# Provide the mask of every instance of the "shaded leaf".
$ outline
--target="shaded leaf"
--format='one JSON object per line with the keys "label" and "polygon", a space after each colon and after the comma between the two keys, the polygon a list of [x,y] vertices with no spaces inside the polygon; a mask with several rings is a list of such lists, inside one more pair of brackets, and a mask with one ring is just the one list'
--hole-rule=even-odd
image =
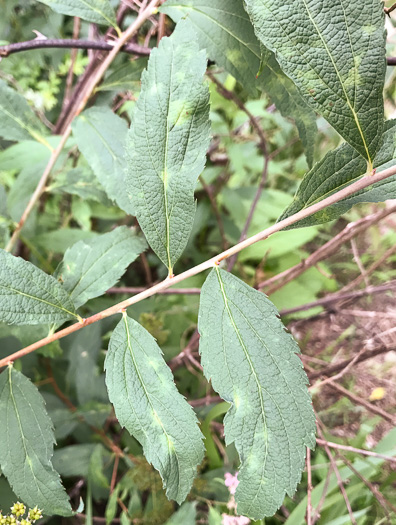
{"label": "shaded leaf", "polygon": [[170,519],[166,521],[165,525],[195,525],[197,519],[196,502],[185,502],[171,517]]}
{"label": "shaded leaf", "polygon": [[161,350],[151,335],[135,321],[125,314],[114,331],[111,338],[105,364],[107,385],[110,399],[114,406],[116,415],[119,421],[142,445],[146,458],[160,473],[169,499],[174,499],[180,503],[185,499],[191,488],[197,466],[202,461],[204,452],[201,434],[197,425],[197,420],[191,407],[177,390],[170,370],[163,359]]}
{"label": "shaded leaf", "polygon": [[72,513],[67,494],[61,484],[59,475],[52,466],[51,459],[53,454],[54,438],[51,421],[46,412],[43,399],[34,385],[23,374],[10,367],[0,375],[0,419],[2,423],[2,438],[0,442],[0,462],[1,468],[18,497],[31,507],[37,506],[42,509],[45,514],[56,514],[69,517]]}
{"label": "shaded leaf", "polygon": [[43,134],[43,126],[28,104],[24,97],[8,86],[4,81],[0,79],[0,136],[8,140],[15,141],[28,140],[32,138],[42,143],[51,149]]}
{"label": "shaded leaf", "polygon": [[325,117],[329,122],[368,162],[370,171],[381,141],[384,114],[383,93],[386,66],[385,57],[385,37],[383,3],[379,0],[358,3],[342,0],[288,0],[281,2],[277,0],[244,0],[257,36],[264,46],[274,52],[281,68],[295,83],[311,106]]}
{"label": "shaded leaf", "polygon": [[298,355],[298,346],[279,320],[277,310],[264,294],[253,289],[232,275],[216,267],[209,275],[202,288],[198,327],[200,335],[200,351],[205,374],[221,397],[233,405],[224,419],[226,444],[235,442],[241,461],[238,478],[240,482],[236,491],[236,498],[239,513],[255,519],[273,515],[282,503],[286,493],[292,496],[300,479],[304,467],[306,446],[315,447],[315,419],[309,394],[306,385],[308,381]]}
{"label": "shaded leaf", "polygon": [[73,132],[78,148],[82,153],[109,197],[115,201],[120,208],[130,215],[134,215],[135,211],[126,193],[124,178],[124,145],[128,130],[126,121],[114,114],[108,107],[91,107],[75,119],[72,125]]}
{"label": "shaded leaf", "polygon": [[140,80],[142,72],[146,68],[148,59],[144,57],[136,60],[130,61],[115,70],[105,78],[105,80],[98,86],[97,91],[102,91],[125,90],[132,89]]}
{"label": "shaded leaf", "polygon": [[91,240],[80,241],[66,251],[64,258],[57,272],[57,278],[62,281],[65,289],[71,294],[71,298],[77,309],[91,299],[101,295],[118,281],[125,272],[126,268],[145,250],[146,244],[143,238],[136,235],[136,233],[125,226],[121,226],[111,232],[98,236]]}
{"label": "shaded leaf", "polygon": [[62,14],[79,17],[89,22],[101,24],[107,24],[117,28],[115,13],[109,1],[110,0],[39,0],[40,2],[45,4],[52,8],[55,11]]}
{"label": "shaded leaf", "polygon": [[[315,135],[317,131],[315,114],[309,107],[294,84],[281,70],[272,53],[265,49],[261,49],[250,20],[240,0],[167,0],[160,10],[171,16],[176,21],[187,15],[196,32],[200,47],[206,49],[209,57],[235,77],[250,94],[257,96],[257,90],[265,90],[270,96],[283,116],[294,119],[306,151],[308,164],[312,166]],[[261,73],[256,80],[259,69]]]}
{"label": "shaded leaf", "polygon": [[[330,152],[305,175],[292,202],[279,218],[278,222],[316,203],[348,186],[366,174],[366,164],[363,158],[348,144],[343,144],[335,150]],[[336,219],[347,211],[355,204],[365,202],[382,202],[396,197],[396,176],[392,176],[386,179],[366,188],[343,200],[320,211],[315,214],[292,225],[288,229],[296,228],[324,223]],[[396,164],[396,119],[385,123],[382,146],[375,160],[374,165],[378,173]]]}
{"label": "shaded leaf", "polygon": [[10,254],[0,249],[0,319],[8,324],[38,324],[63,322],[69,319],[80,319],[75,312],[74,306],[69,295],[57,281],[54,277],[46,274],[31,263]]}
{"label": "shaded leaf", "polygon": [[142,90],[136,106],[127,142],[129,160],[126,178],[127,189],[141,227],[151,247],[172,273],[173,266],[184,250],[192,228],[195,212],[194,191],[198,177],[204,168],[206,151],[209,144],[209,95],[207,86],[202,83],[206,67],[205,51],[200,51],[192,33],[190,23],[183,21],[177,26],[171,37],[162,39],[158,48],[152,51],[147,69],[142,76]]}

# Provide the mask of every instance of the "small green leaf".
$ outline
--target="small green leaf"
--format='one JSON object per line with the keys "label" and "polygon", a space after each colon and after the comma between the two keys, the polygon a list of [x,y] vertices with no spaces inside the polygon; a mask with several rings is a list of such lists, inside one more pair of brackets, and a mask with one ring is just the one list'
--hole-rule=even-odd
{"label": "small green leaf", "polygon": [[0,79],[0,136],[8,140],[15,141],[29,140],[33,138],[46,146],[47,148],[52,149],[43,135],[44,129],[41,123],[28,104],[24,97],[14,90],[7,86],[4,81]]}
{"label": "small green leaf", "polygon": [[146,458],[160,473],[169,499],[174,499],[179,503],[183,501],[190,491],[197,467],[202,462],[204,451],[201,434],[197,425],[197,420],[191,407],[177,390],[170,370],[163,359],[161,350],[151,335],[135,321],[124,314],[123,318],[117,326],[112,335],[105,363],[107,388],[119,422],[142,444]]}
{"label": "small green leaf", "polygon": [[98,86],[97,91],[116,91],[133,89],[140,80],[143,71],[147,66],[147,58],[140,58],[131,62],[129,61],[125,64],[115,70],[105,78],[105,80]]}
{"label": "small green leaf", "polygon": [[135,211],[125,191],[124,172],[124,145],[128,130],[126,121],[116,115],[109,109],[105,107],[94,107],[85,111],[73,121],[72,128],[77,145],[110,198],[114,200],[118,206],[130,215],[134,215]]}
{"label": "small green leaf", "polygon": [[0,462],[1,468],[18,497],[31,507],[37,506],[42,509],[44,514],[57,514],[63,516],[69,516],[73,513],[67,495],[61,484],[59,475],[52,466],[51,459],[53,454],[54,438],[51,421],[46,412],[43,399],[35,386],[23,374],[10,367],[0,375],[0,419],[2,423],[2,436],[0,442]]}
{"label": "small green leaf", "polygon": [[315,419],[309,394],[306,385],[308,381],[298,357],[299,348],[279,319],[277,310],[264,294],[253,289],[234,276],[216,267],[209,275],[202,288],[198,327],[200,335],[200,351],[205,375],[222,398],[233,405],[224,419],[226,444],[235,442],[241,461],[236,499],[239,513],[255,519],[273,515],[282,503],[286,493],[292,496],[300,479],[305,462],[306,446],[315,447]]}
{"label": "small green leaf", "polygon": [[165,525],[195,525],[197,518],[196,502],[185,502],[171,517],[168,521],[166,521]]}
{"label": "small green leaf", "polygon": [[[279,217],[278,222],[318,202],[353,183],[366,174],[366,164],[363,158],[348,144],[344,143],[335,150],[330,152],[305,175],[298,189],[293,201]],[[347,211],[355,204],[365,202],[382,202],[396,197],[396,176],[392,176],[360,191],[349,197],[311,216],[296,223],[287,229],[290,229],[320,224],[336,219]],[[385,123],[382,146],[376,157],[374,165],[378,173],[396,164],[396,120],[392,120]]]}
{"label": "small green leaf", "polygon": [[295,83],[312,107],[326,118],[329,122],[367,161],[370,171],[381,141],[384,114],[383,91],[386,67],[384,17],[383,4],[380,0],[355,2],[342,0],[283,0],[244,0],[257,36],[263,45],[274,52],[281,68]]}
{"label": "small green leaf", "polygon": [[107,24],[117,28],[115,12],[109,1],[110,0],[39,0],[40,2],[45,4],[52,8],[55,11],[62,14],[79,17],[89,22],[100,24]]}
{"label": "small green leaf", "polygon": [[80,319],[76,313],[74,306],[69,295],[55,278],[46,274],[33,264],[0,249],[0,320],[10,324],[32,324],[59,323],[71,319]]}
{"label": "small green leaf", "polygon": [[91,240],[80,241],[66,251],[64,258],[56,273],[57,278],[62,281],[65,289],[71,294],[71,299],[77,309],[89,300],[103,294],[121,278],[129,264],[135,260],[146,247],[144,239],[125,226],[121,226],[111,232],[98,236]]}
{"label": "small green leaf", "polygon": [[[209,57],[235,77],[252,96],[257,96],[257,90],[263,90],[267,92],[283,116],[294,119],[306,152],[308,164],[312,165],[315,138],[317,131],[315,114],[309,107],[292,81],[283,73],[275,59],[274,54],[265,49],[261,50],[250,20],[244,9],[241,0],[167,0],[160,10],[170,16],[176,21],[187,15],[196,32],[200,47],[206,49]],[[260,75],[256,78],[260,70]]]}
{"label": "small green leaf", "polygon": [[147,69],[142,76],[142,90],[136,106],[127,143],[129,160],[126,178],[127,190],[135,210],[140,225],[151,247],[172,273],[173,266],[184,250],[192,228],[195,212],[194,191],[198,177],[204,168],[206,151],[209,144],[209,95],[207,86],[202,83],[206,67],[205,51],[200,51],[193,35],[193,29],[187,21],[181,21],[171,37],[162,39],[158,48],[152,51]]}

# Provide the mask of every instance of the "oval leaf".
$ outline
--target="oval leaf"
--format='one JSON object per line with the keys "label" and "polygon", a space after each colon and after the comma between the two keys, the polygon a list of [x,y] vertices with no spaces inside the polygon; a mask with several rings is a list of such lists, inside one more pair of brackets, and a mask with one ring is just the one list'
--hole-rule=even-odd
{"label": "oval leaf", "polygon": [[259,40],[268,48],[276,53],[276,57],[283,71],[292,79],[313,108],[324,116],[329,122],[367,161],[370,169],[381,142],[384,115],[383,92],[386,67],[385,54],[385,37],[383,4],[380,0],[355,2],[343,0],[287,0],[280,2],[276,0],[244,0]]}
{"label": "oval leaf", "polygon": [[63,322],[69,319],[81,320],[75,312],[74,306],[69,295],[55,278],[46,274],[31,263],[0,249],[0,320],[10,324],[28,325]]}
{"label": "oval leaf", "polygon": [[[278,222],[322,200],[354,182],[365,175],[366,168],[364,160],[349,144],[343,144],[335,150],[328,152],[324,158],[313,167],[304,177],[292,202],[279,218]],[[339,202],[313,215],[294,224],[286,229],[290,229],[321,224],[336,219],[346,212],[355,204],[366,202],[382,202],[396,197],[396,176],[392,176],[386,179],[366,188]],[[396,120],[386,121],[382,145],[374,163],[374,167],[378,173],[396,164]]]}
{"label": "oval leaf", "polygon": [[124,154],[125,142],[128,130],[126,121],[114,114],[109,108],[101,107],[94,107],[85,111],[73,121],[72,128],[77,145],[89,164],[97,178],[104,188],[109,198],[113,199],[122,210],[131,215],[136,214],[125,190],[124,175]]}
{"label": "oval leaf", "polygon": [[239,513],[254,519],[272,516],[282,503],[286,492],[292,496],[300,479],[305,461],[306,446],[315,447],[315,419],[310,397],[306,385],[308,381],[298,357],[299,348],[279,319],[277,310],[264,294],[253,289],[234,276],[216,267],[209,275],[202,288],[199,315],[200,351],[205,374],[221,397],[233,405],[224,419],[226,443],[235,442],[241,461],[236,499]]}
{"label": "oval leaf", "polygon": [[186,246],[193,223],[195,211],[194,194],[197,179],[204,167],[206,150],[209,144],[209,95],[207,86],[202,83],[206,67],[205,51],[199,51],[189,23],[182,21],[177,27],[171,37],[162,39],[158,49],[151,53],[147,70],[143,73],[141,94],[137,103],[127,142],[129,162],[126,178],[127,190],[134,206],[139,223],[151,247],[172,273],[173,267]]}
{"label": "oval leaf", "polygon": [[45,4],[52,8],[55,11],[62,14],[79,17],[89,22],[100,24],[107,24],[117,28],[115,13],[109,1],[110,0],[39,0],[40,2]]}
{"label": "oval leaf", "polygon": [[142,444],[145,456],[161,474],[168,498],[181,503],[189,493],[196,473],[196,468],[202,461],[204,452],[202,439],[193,410],[177,390],[170,370],[163,359],[161,350],[151,335],[135,321],[125,315],[113,332],[105,362],[107,386],[110,400],[114,405],[116,415],[120,423]]}
{"label": "oval leaf", "polygon": [[45,409],[44,401],[37,389],[27,377],[10,367],[0,375],[0,420],[2,424],[2,433],[0,441],[0,465],[14,492],[28,505],[32,507],[37,506],[43,510],[44,514],[67,516],[73,515],[67,494],[61,484],[59,475],[54,469],[51,461],[55,439],[53,432],[52,423]]}
{"label": "oval leaf", "polygon": [[62,281],[65,288],[70,294],[75,307],[79,308],[89,300],[103,294],[111,287],[115,285],[125,272],[126,268],[146,249],[146,243],[142,237],[137,236],[135,232],[125,226],[121,226],[111,232],[98,236],[91,240],[80,241],[67,250],[63,260],[57,272],[57,277]]}
{"label": "oval leaf", "polygon": [[4,81],[0,79],[0,137],[13,141],[31,140],[33,138],[42,143],[50,149],[51,147],[43,136],[44,130],[41,123],[23,96],[9,87]]}
{"label": "oval leaf", "polygon": [[[167,0],[160,10],[168,15],[177,22],[187,15],[196,32],[199,45],[207,50],[208,57],[235,77],[252,96],[257,96],[257,89],[266,91],[278,109],[284,117],[292,118],[295,122],[306,152],[308,164],[312,166],[315,139],[317,131],[315,114],[307,104],[294,84],[283,72],[276,61],[274,54],[265,49],[261,49],[250,20],[240,0]],[[260,69],[260,75],[256,78]]]}

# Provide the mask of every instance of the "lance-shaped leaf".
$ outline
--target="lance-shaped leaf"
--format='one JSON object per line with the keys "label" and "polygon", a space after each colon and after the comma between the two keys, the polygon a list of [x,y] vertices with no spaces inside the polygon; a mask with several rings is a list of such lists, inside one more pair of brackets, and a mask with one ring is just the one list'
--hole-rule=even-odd
{"label": "lance-shaped leaf", "polygon": [[[176,21],[187,15],[196,32],[200,48],[206,48],[209,57],[235,77],[253,96],[257,95],[257,90],[264,90],[268,93],[282,115],[294,119],[306,152],[308,164],[312,166],[314,145],[317,130],[315,114],[307,104],[294,84],[282,71],[275,59],[274,54],[265,49],[261,50],[250,20],[240,0],[167,0],[160,10],[169,15]],[[260,76],[256,78],[260,69]]]}
{"label": "lance-shaped leaf", "polygon": [[206,67],[205,52],[199,50],[192,28],[187,21],[181,21],[171,37],[162,39],[158,48],[152,51],[147,69],[142,76],[142,90],[136,106],[127,143],[127,151],[129,155],[128,171],[126,176],[127,190],[134,206],[139,223],[150,245],[172,274],[174,265],[186,246],[193,223],[195,211],[194,191],[198,177],[204,168],[206,151],[209,144],[209,95],[207,86],[202,83]]}
{"label": "lance-shaped leaf", "polygon": [[381,142],[384,110],[382,96],[386,68],[385,55],[385,37],[383,3],[379,0],[356,2],[344,0],[287,0],[280,2],[276,0],[244,0],[257,36],[264,46],[276,53],[276,57],[283,71],[292,79],[315,110],[322,114],[329,122],[367,161],[370,169]]}
{"label": "lance-shaped leaf", "polygon": [[279,319],[277,310],[264,294],[253,289],[234,276],[216,267],[209,275],[202,288],[198,327],[200,335],[200,351],[205,374],[221,397],[233,405],[224,419],[226,443],[235,442],[241,461],[236,499],[238,506],[238,513],[256,519],[273,515],[284,499],[285,491],[292,497],[304,467],[306,446],[315,447],[315,419],[309,394],[306,385],[308,381],[298,356],[299,348]]}
{"label": "lance-shaped leaf", "polygon": [[[305,175],[292,202],[279,218],[278,222],[324,199],[356,181],[366,174],[366,164],[363,158],[348,144],[343,144],[335,150],[330,152]],[[323,210],[292,225],[289,229],[320,224],[336,219],[347,211],[355,204],[365,202],[382,202],[396,197],[396,176],[392,176],[382,181],[378,182],[331,206],[327,207]],[[385,123],[382,146],[375,159],[374,166],[378,173],[396,164],[396,119]]]}
{"label": "lance-shaped leaf", "polygon": [[190,491],[197,467],[203,459],[204,452],[201,434],[197,425],[197,420],[192,409],[184,398],[177,390],[170,370],[163,359],[161,351],[154,339],[141,325],[124,314],[123,318],[113,332],[105,362],[106,380],[110,400],[114,405],[116,415],[120,423],[142,444],[145,456],[161,474],[168,498],[173,499],[181,503]]}
{"label": "lance-shaped leaf", "polygon": [[41,123],[22,95],[9,87],[4,81],[0,79],[0,136],[8,140],[15,141],[30,140],[33,138],[51,149],[51,147],[48,143],[43,135],[44,131]]}
{"label": "lance-shaped leaf", "polygon": [[72,124],[73,133],[78,147],[84,156],[109,197],[115,201],[120,208],[130,215],[134,215],[135,211],[126,193],[124,178],[124,148],[128,129],[126,121],[114,114],[110,109],[103,107],[93,107],[82,113]]}
{"label": "lance-shaped leaf", "polygon": [[63,286],[70,294],[75,307],[78,308],[90,299],[102,295],[120,279],[129,265],[146,249],[146,241],[124,225],[108,233],[99,236],[91,240],[79,241],[66,251],[64,258],[56,274],[57,278],[63,282]]}
{"label": "lance-shaped leaf", "polygon": [[0,320],[10,324],[28,325],[63,322],[69,319],[79,320],[69,294],[65,291],[60,283],[53,277],[46,274],[31,263],[0,249]]}
{"label": "lance-shaped leaf", "polygon": [[40,2],[45,4],[52,8],[55,11],[62,14],[79,17],[89,22],[100,24],[106,24],[117,28],[115,12],[113,8],[108,0],[39,0]]}
{"label": "lance-shaped leaf", "polygon": [[26,504],[33,507],[37,505],[46,514],[56,514],[64,516],[72,516],[72,511],[67,494],[61,484],[59,475],[54,469],[51,461],[55,439],[53,432],[52,423],[45,409],[44,401],[37,389],[27,377],[10,367],[0,375],[0,419],[2,427],[0,443],[0,466],[17,496],[23,500]]}

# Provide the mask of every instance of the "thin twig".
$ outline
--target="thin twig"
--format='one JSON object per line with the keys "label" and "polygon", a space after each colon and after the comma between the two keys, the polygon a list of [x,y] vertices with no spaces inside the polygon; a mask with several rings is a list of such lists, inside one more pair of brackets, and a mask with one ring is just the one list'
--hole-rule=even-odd
{"label": "thin twig", "polygon": [[390,13],[396,9],[396,3],[393,4],[393,5],[387,8],[385,6],[384,10],[387,15],[390,16]]}
{"label": "thin twig", "polygon": [[366,401],[360,397],[353,394],[342,386],[335,383],[328,383],[327,387],[337,391],[355,403],[366,408],[368,411],[380,416],[387,421],[396,426],[396,416],[392,415],[380,408]]}
{"label": "thin twig", "polygon": [[333,364],[329,366],[322,370],[308,373],[310,381],[319,377],[324,376],[328,376],[345,368],[349,366],[352,362],[356,364],[374,357],[381,354],[396,350],[396,346],[392,346],[388,347],[384,346],[370,350],[366,350],[358,355],[357,358],[352,358],[344,360],[338,363]]}
{"label": "thin twig", "polygon": [[[88,80],[85,91],[82,95],[82,99],[78,106],[71,120],[80,113],[81,113],[98,83],[100,82],[108,68],[124,45],[139,29],[148,17],[152,14],[153,10],[158,4],[160,0],[152,0],[148,7],[139,15],[131,26],[123,33],[119,39],[115,41],[111,51],[101,64],[92,78]],[[45,188],[49,176],[57,160],[71,133],[71,124],[69,124],[62,136],[59,144],[53,153],[35,190],[6,248],[7,251],[11,251],[19,236],[21,230],[29,215],[35,206]]]}
{"label": "thin twig", "polygon": [[367,273],[364,267],[359,254],[355,239],[351,239],[351,244],[353,255],[353,257],[358,267],[361,274],[363,280],[364,280],[366,287],[370,286],[370,284]]}
{"label": "thin twig", "polygon": [[[202,292],[200,288],[168,288],[170,289],[165,289],[157,293],[159,294],[168,295],[198,295]],[[132,295],[140,293],[145,291],[149,288],[145,287],[114,287],[107,290],[106,294],[125,294]]]}
{"label": "thin twig", "polygon": [[328,445],[324,438],[319,422],[318,422],[317,426],[318,432],[324,442],[323,446],[330,461],[333,470],[336,476],[338,485],[342,494],[344,498],[345,502],[351,521],[353,525],[357,525],[346,491],[344,485],[339,470]]}
{"label": "thin twig", "polygon": [[227,249],[229,245],[225,234],[225,230],[220,211],[217,204],[216,198],[213,191],[213,188],[207,184],[202,176],[200,175],[199,180],[206,193],[207,194],[213,211],[215,215],[222,243],[222,249],[225,250]]}
{"label": "thin twig", "polygon": [[352,367],[359,359],[364,352],[364,350],[361,350],[347,365],[347,366],[336,375],[332,377],[330,377],[325,380],[313,385],[309,388],[310,392],[312,390],[316,390],[323,387],[325,385],[332,382],[337,381],[337,380],[342,378],[345,374],[347,374]]}
{"label": "thin twig", "polygon": [[339,233],[309,256],[309,257],[298,264],[271,278],[259,284],[258,289],[266,288],[266,293],[271,294],[278,290],[286,284],[300,275],[310,268],[317,265],[321,261],[327,258],[338,250],[340,246],[349,241],[372,226],[396,211],[396,205],[395,205],[363,218],[355,222],[349,224]]}
{"label": "thin twig", "polygon": [[58,340],[87,326],[113,315],[122,313],[128,307],[156,294],[161,291],[179,283],[188,278],[219,265],[224,260],[239,252],[243,249],[265,239],[291,225],[322,210],[331,205],[365,188],[396,174],[396,167],[394,166],[376,174],[363,177],[349,186],[281,221],[223,252],[172,278],[168,278],[147,290],[77,323],[55,333],[0,360],[0,367],[6,366],[15,360],[24,356],[48,344],[53,341]]}
{"label": "thin twig", "polygon": [[115,488],[117,479],[118,468],[119,464],[119,460],[120,456],[119,455],[115,455],[114,465],[113,468],[111,481],[110,488],[110,494],[112,494]]}
{"label": "thin twig", "polygon": [[392,463],[396,463],[396,457],[388,456],[378,453],[357,448],[351,446],[343,445],[325,440],[317,437],[316,441],[318,445],[323,446],[326,444],[331,448],[342,450],[359,454],[370,457],[373,457],[385,460]]}
{"label": "thin twig", "polygon": [[316,508],[315,509],[314,514],[312,520],[312,525],[316,525],[315,524],[320,517],[320,512],[326,499],[329,486],[331,477],[332,470],[333,469],[329,468],[328,469],[321,497]]}
{"label": "thin twig", "polygon": [[[35,39],[27,41],[0,46],[0,57],[3,58],[7,57],[12,54],[28,50],[48,48],[56,48],[94,50],[112,51],[114,48],[115,41],[86,40],[76,39]],[[137,56],[147,56],[151,53],[151,48],[141,46],[133,42],[125,44],[120,48],[120,52],[123,52]]]}
{"label": "thin twig", "polygon": [[326,306],[336,302],[360,298],[369,295],[395,290],[396,286],[396,281],[392,281],[384,285],[374,286],[361,290],[355,292],[345,293],[338,292],[319,299],[315,301],[296,307],[288,309],[282,309],[279,314],[283,316],[292,314],[297,312],[304,311],[320,306]]}
{"label": "thin twig", "polygon": [[306,459],[307,477],[307,509],[306,516],[307,520],[307,525],[312,525],[312,492],[313,488],[312,483],[311,457],[311,451],[308,446],[307,449]]}
{"label": "thin twig", "polygon": [[[62,109],[67,105],[71,96],[72,90],[73,81],[74,73],[74,68],[77,57],[78,52],[77,48],[72,48],[70,55],[70,64],[68,72],[66,79],[65,92],[63,100]],[[78,39],[80,30],[81,23],[81,19],[75,15],[73,25],[73,39],[76,40]]]}

